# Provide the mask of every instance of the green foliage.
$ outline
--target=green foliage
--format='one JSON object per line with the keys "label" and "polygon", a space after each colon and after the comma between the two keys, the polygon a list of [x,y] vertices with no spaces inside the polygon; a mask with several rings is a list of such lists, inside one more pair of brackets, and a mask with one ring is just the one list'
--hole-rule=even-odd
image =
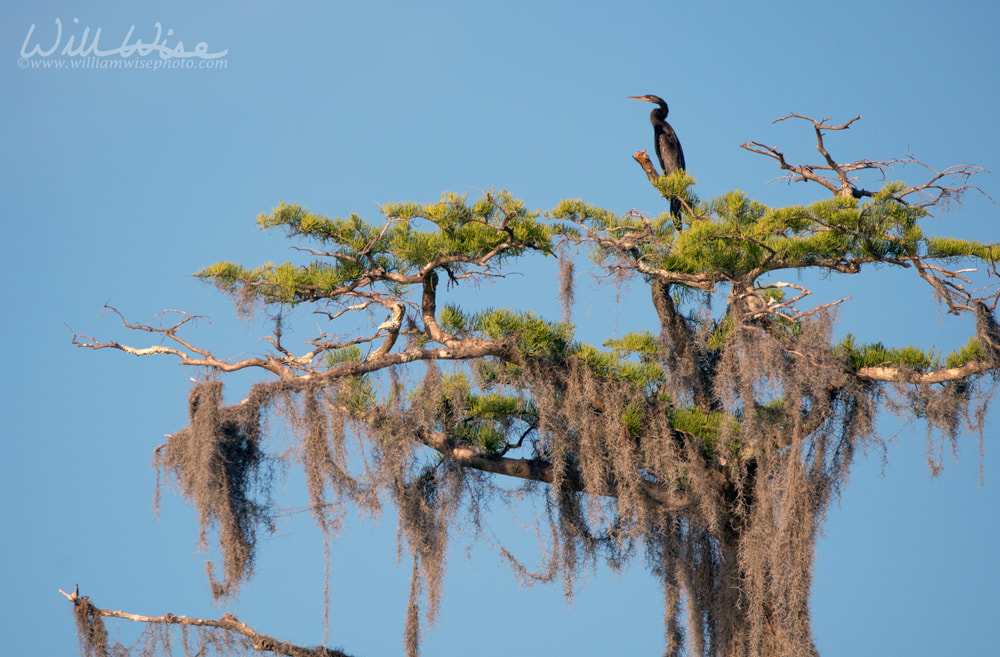
{"label": "green foliage", "polygon": [[970,362],[985,360],[987,357],[986,351],[979,339],[973,337],[960,349],[952,352],[947,355],[944,360],[945,367],[952,368],[960,367]]}
{"label": "green foliage", "polygon": [[729,339],[735,327],[735,323],[731,317],[727,315],[715,325],[708,338],[707,345],[712,350],[717,351],[722,348]]}
{"label": "green foliage", "polygon": [[288,261],[278,266],[268,262],[256,268],[248,268],[229,262],[216,263],[196,273],[195,277],[211,279],[220,290],[228,292],[239,290],[257,297],[265,303],[295,304],[334,296],[337,290],[355,281],[365,272],[354,263],[338,261],[333,264],[322,262],[314,262],[304,266],[297,266]]}
{"label": "green foliage", "polygon": [[376,387],[368,377],[354,377],[341,380],[338,390],[338,401],[342,404],[352,413],[358,414],[371,408],[377,401]]}
{"label": "green foliage", "polygon": [[[377,400],[377,392],[376,387],[369,376],[356,376],[339,379],[337,387],[337,401],[352,413],[360,413],[372,407]],[[344,363],[354,363],[363,361],[363,353],[356,344],[328,351],[323,358],[323,365],[330,370]]]}
{"label": "green foliage", "polygon": [[621,419],[622,423],[629,435],[634,436],[639,436],[642,432],[645,416],[642,405],[635,401],[626,404],[622,410]]}
{"label": "green foliage", "polygon": [[499,430],[494,425],[485,423],[470,423],[463,426],[451,434],[453,439],[480,449],[488,456],[498,456],[504,452],[507,444],[507,435]]}
{"label": "green foliage", "polygon": [[636,354],[645,362],[653,362],[658,358],[659,352],[659,348],[657,339],[650,331],[642,331],[635,333],[630,333],[620,338],[607,340],[604,345],[623,355],[630,354]]}
{"label": "green foliage", "polygon": [[515,342],[518,352],[526,356],[537,358],[564,358],[572,340],[572,326],[561,323],[546,322],[529,311],[517,312],[506,309],[491,309],[473,315],[468,321],[473,330],[493,340],[511,339]]}
{"label": "green foliage", "polygon": [[[963,240],[927,238],[917,223],[928,213],[921,207],[901,204],[892,197],[905,187],[893,181],[863,203],[851,197],[836,196],[807,205],[772,209],[735,190],[705,202],[690,202],[695,212],[682,233],[675,233],[671,216],[666,211],[654,220],[629,215],[623,217],[580,201],[563,201],[548,214],[552,218],[565,220],[614,239],[621,239],[649,264],[664,270],[688,274],[720,272],[735,276],[793,268],[837,268],[920,256],[947,257],[971,257],[992,261],[998,246]],[[657,182],[666,195],[680,195],[693,182],[685,172],[678,172]],[[596,246],[592,253],[595,262],[604,263],[618,253],[606,243]]]}
{"label": "green foliage", "polygon": [[[561,201],[557,206],[547,213],[550,218],[561,219],[595,228],[607,229],[622,226],[628,228],[641,228],[639,220],[627,220],[608,210],[603,209],[578,199]],[[577,233],[576,228],[567,228],[569,232]]]}
{"label": "green foliage", "polygon": [[837,348],[842,353],[847,356],[852,367],[857,370],[866,367],[879,367],[901,365],[920,371],[928,369],[934,361],[933,355],[928,354],[916,347],[910,346],[900,348],[892,347],[887,347],[880,342],[859,345],[852,334],[847,334]]}
{"label": "green foliage", "polygon": [[572,355],[586,363],[591,372],[602,378],[620,381],[627,381],[639,387],[650,387],[662,382],[665,376],[664,370],[658,365],[652,362],[636,362],[624,359],[621,353],[603,352],[592,346],[584,343],[574,343],[572,351]]}
{"label": "green foliage", "polygon": [[326,353],[324,360],[324,365],[329,368],[332,368],[343,363],[352,362],[360,362],[364,359],[360,348],[355,345],[350,345],[345,347],[334,349]]}
{"label": "green foliage", "polygon": [[[437,389],[432,393],[423,387],[412,391],[411,398],[423,397],[432,405],[434,420],[439,429],[447,432],[450,439],[456,443],[476,447],[487,455],[499,455],[506,451],[510,434],[534,423],[537,419],[537,412],[533,404],[517,397],[494,392],[476,393],[464,372],[442,374]],[[433,394],[433,400],[426,399],[428,394]]]}
{"label": "green foliage", "polygon": [[868,367],[904,366],[920,372],[939,369],[943,367],[952,368],[959,367],[973,361],[985,359],[986,354],[979,340],[973,336],[963,347],[944,356],[934,350],[926,351],[914,346],[898,347],[887,347],[880,342],[859,345],[853,335],[848,333],[836,348],[838,352],[847,357],[851,365],[855,370]]}
{"label": "green foliage", "polygon": [[[891,181],[869,199],[836,196],[806,205],[772,209],[735,190],[702,202],[690,191],[695,182],[687,172],[676,172],[654,183],[665,197],[683,197],[693,209],[679,233],[668,211],[652,219],[633,213],[621,215],[579,200],[565,200],[544,214],[530,210],[506,191],[490,191],[472,202],[464,195],[445,193],[437,203],[393,203],[380,208],[385,221],[369,223],[354,213],[343,219],[317,215],[296,204],[283,204],[258,218],[260,228],[285,228],[290,234],[321,244],[320,259],[304,265],[266,263],[253,269],[222,261],[197,273],[227,291],[238,292],[264,302],[291,304],[338,299],[360,286],[380,285],[399,297],[437,268],[448,268],[449,281],[480,266],[497,266],[530,250],[552,256],[557,239],[591,243],[593,261],[605,265],[626,257],[673,274],[708,275],[721,284],[743,276],[751,280],[775,270],[816,268],[855,271],[866,263],[907,264],[916,257],[976,258],[993,262],[996,245],[966,240],[926,237],[918,224],[927,212],[895,200],[905,185]],[[438,312],[438,326],[453,336],[510,342],[522,357],[567,363],[576,358],[602,379],[628,383],[651,394],[666,382],[658,339],[648,330],[605,341],[606,351],[573,341],[573,326],[545,321],[531,312],[498,308],[469,313],[454,305],[443,305]],[[902,366],[919,371],[956,366],[986,357],[977,339],[947,356],[913,347],[888,347],[880,343],[858,345],[850,334],[836,348],[853,367]],[[447,379],[447,397],[461,396],[468,424],[461,428],[461,440],[494,454],[505,443],[507,427],[496,425],[522,403],[514,398],[474,395],[464,379]],[[709,450],[717,438],[724,419],[696,411],[674,410],[670,421],[682,432],[703,441]],[[707,349],[719,353],[728,343],[737,324],[724,313],[707,336]],[[485,385],[510,380],[521,372],[516,365],[494,363],[477,367]],[[351,347],[329,353],[324,361],[327,367],[362,359],[361,350]],[[350,397],[359,408],[370,402],[371,386],[359,378]],[[642,407],[623,408],[623,421],[630,431],[641,429]],[[756,293],[767,300],[784,301],[782,290],[758,286]],[[678,306],[686,300],[684,284],[672,288]],[[795,334],[799,326],[778,317],[777,324]],[[416,335],[417,345],[427,343],[427,336]]]}
{"label": "green foliage", "polygon": [[[719,412],[705,412],[696,408],[674,408],[669,411],[668,415],[671,427],[697,443],[702,453],[709,457],[718,455],[724,423],[730,423],[731,434],[738,435],[736,419]],[[731,440],[726,446],[725,451],[734,457],[739,451],[739,440]]]}
{"label": "green foliage", "polygon": [[451,334],[462,335],[467,335],[470,327],[468,319],[458,306],[450,305],[446,305],[440,309],[438,319],[439,326],[445,331]]}
{"label": "green foliage", "polygon": [[429,266],[448,266],[453,274],[461,274],[486,259],[496,265],[530,251],[551,255],[556,228],[539,221],[540,212],[527,210],[523,203],[504,191],[491,191],[470,204],[466,197],[444,193],[440,202],[428,204],[404,203],[387,204],[380,209],[386,221],[371,223],[352,213],[347,219],[326,217],[309,212],[300,205],[281,203],[269,213],[259,216],[257,222],[262,229],[284,227],[288,233],[320,244],[323,259],[304,265],[266,263],[253,269],[225,261],[205,268],[195,275],[210,280],[227,293],[239,291],[263,302],[292,304],[338,297],[358,285],[378,281],[396,293],[401,292],[392,275],[413,276],[420,274]]}
{"label": "green foliage", "polygon": [[531,425],[537,420],[537,413],[532,405],[519,398],[492,393],[481,395],[470,394],[466,398],[468,416],[465,425],[457,435],[459,439],[481,449],[489,455],[497,455],[505,451],[508,441],[508,436],[515,426],[515,419],[524,424]]}
{"label": "green foliage", "polygon": [[986,244],[962,239],[929,237],[926,241],[928,254],[948,258],[977,258],[989,262],[995,262],[1000,254],[1000,244]]}
{"label": "green foliage", "polygon": [[658,190],[664,199],[680,198],[686,201],[689,205],[693,206],[697,204],[697,199],[691,190],[696,183],[696,179],[688,172],[684,170],[677,170],[665,176],[661,176],[653,182],[654,187]]}

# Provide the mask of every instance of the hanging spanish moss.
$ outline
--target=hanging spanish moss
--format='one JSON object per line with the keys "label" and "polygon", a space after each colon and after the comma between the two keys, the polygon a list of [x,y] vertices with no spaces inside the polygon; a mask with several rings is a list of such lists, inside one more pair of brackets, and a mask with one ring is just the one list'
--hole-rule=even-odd
{"label": "hanging spanish moss", "polygon": [[108,633],[99,610],[91,603],[87,597],[82,597],[74,600],[73,611],[76,623],[81,652],[84,657],[108,657],[112,654],[109,650],[109,638]]}
{"label": "hanging spanish moss", "polygon": [[268,400],[267,395],[255,391],[243,404],[227,407],[222,405],[222,383],[215,381],[196,383],[189,395],[189,425],[169,438],[167,444],[158,451],[158,466],[173,474],[181,491],[196,507],[202,532],[202,542],[206,543],[209,530],[217,530],[222,560],[222,577],[217,579],[211,560],[206,565],[215,598],[236,594],[240,583],[252,575],[258,529],[271,529],[269,487],[271,482],[270,461],[261,448],[261,408]]}

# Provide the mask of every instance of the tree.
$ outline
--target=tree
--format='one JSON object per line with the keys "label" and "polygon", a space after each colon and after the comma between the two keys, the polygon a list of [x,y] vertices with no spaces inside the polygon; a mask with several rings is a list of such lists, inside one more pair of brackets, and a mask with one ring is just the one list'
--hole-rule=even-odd
{"label": "tree", "polygon": [[[644,152],[635,156],[665,200],[681,200],[684,224],[678,230],[668,209],[656,217],[616,213],[571,199],[542,214],[505,192],[489,191],[476,201],[446,193],[438,203],[385,205],[379,222],[328,218],[285,203],[258,218],[260,228],[279,228],[311,245],[300,247],[310,262],[249,267],[222,261],[196,274],[232,296],[241,314],[265,307],[274,321],[268,354],[227,361],[180,334],[197,316],[169,310],[157,325],[133,323],[113,308],[125,328],[158,336],[160,344],[141,348],[74,335],[78,347],[174,357],[205,372],[189,393],[189,424],[156,450],[156,461],[197,509],[202,529],[216,533],[222,561],[208,570],[214,596],[233,596],[252,573],[257,536],[273,526],[266,417],[276,416],[295,429],[314,522],[332,537],[348,505],[376,514],[387,501],[398,510],[400,538],[414,561],[405,633],[408,654],[418,653],[421,609],[431,623],[437,614],[447,539],[460,518],[480,530],[484,500],[510,500],[514,487],[537,500],[552,540],[542,571],[532,572],[502,546],[498,549],[524,581],[562,580],[569,596],[579,570],[600,560],[617,570],[641,554],[665,590],[666,653],[736,657],[814,654],[808,608],[815,539],[826,509],[844,482],[856,451],[879,444],[874,419],[885,406],[924,423],[943,440],[954,441],[967,429],[982,433],[985,404],[1000,366],[1000,331],[994,318],[1000,288],[979,281],[997,275],[995,244],[928,236],[920,225],[930,212],[970,191],[978,167],[965,165],[938,171],[914,159],[837,163],[827,151],[825,136],[851,126],[789,114],[812,125],[822,163],[795,165],[777,148],[751,141],[742,147],[775,160],[789,181],[817,182],[833,195],[809,205],[769,208],[736,191],[702,202],[687,171],[660,177]],[[858,275],[878,266],[909,269],[926,282],[950,315],[974,315],[976,328],[965,347],[950,354],[833,338],[833,313],[843,299],[808,307],[809,288],[780,278],[803,273]],[[584,251],[609,278],[647,287],[659,325],[594,346],[576,341],[570,318],[575,257]],[[150,623],[153,644],[170,642],[169,625],[207,627],[199,641],[220,651],[248,648],[285,655],[344,654],[324,648],[302,648],[257,633],[234,618],[145,617],[98,608],[76,591],[64,594],[73,602],[85,654],[111,651],[102,618],[112,616]],[[507,274],[515,260],[529,255],[559,259],[564,321],[549,321],[525,309],[465,309],[443,303],[455,287]],[[283,342],[283,324],[295,308],[311,308],[328,326],[297,352]],[[889,182],[876,191],[861,187],[859,174],[885,175],[904,163],[928,172],[922,183]],[[241,402],[223,402],[223,376],[241,370],[260,371],[261,378]]]}

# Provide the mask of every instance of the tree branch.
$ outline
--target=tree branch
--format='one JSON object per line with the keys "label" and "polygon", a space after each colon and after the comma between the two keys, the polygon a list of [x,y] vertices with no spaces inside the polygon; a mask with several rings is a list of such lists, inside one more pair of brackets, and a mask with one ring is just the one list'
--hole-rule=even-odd
{"label": "tree branch", "polygon": [[677,310],[670,296],[670,285],[654,280],[651,285],[652,301],[660,321],[661,333],[670,338],[671,345],[667,355],[668,359],[676,358],[679,362],[681,370],[691,378],[695,405],[706,413],[714,410],[709,374],[703,369],[705,356],[697,346],[693,330]]}
{"label": "tree branch", "polygon": [[941,383],[959,380],[997,368],[995,363],[978,360],[969,362],[959,367],[943,368],[927,372],[920,372],[904,367],[879,366],[863,367],[857,370],[857,377],[863,380],[886,382],[898,382],[922,385]]}
{"label": "tree branch", "polygon": [[[184,347],[187,351],[171,347],[156,345],[144,348],[137,348],[115,342],[99,342],[94,338],[73,332],[72,343],[77,347],[95,349],[116,349],[129,354],[139,356],[165,354],[177,356],[181,364],[213,368],[225,372],[232,372],[251,367],[259,367],[284,378],[295,377],[294,371],[283,365],[281,361],[272,357],[256,358],[248,358],[233,362],[218,359],[207,350],[195,347],[177,335],[178,329],[188,322],[201,317],[176,310],[166,310],[158,314],[175,313],[182,315],[182,319],[169,327],[165,328],[129,323],[118,310],[105,303],[106,309],[120,318],[124,327],[133,330],[160,334]],[[193,357],[187,352],[192,352],[202,357]]]}
{"label": "tree branch", "polygon": [[632,158],[641,166],[651,183],[655,183],[658,179],[660,175],[653,164],[645,149],[635,152]]}
{"label": "tree branch", "polygon": [[[781,178],[792,182],[814,182],[823,186],[837,196],[859,198],[876,196],[874,192],[856,186],[857,177],[849,174],[864,170],[878,171],[884,180],[895,165],[916,165],[929,171],[933,175],[927,182],[892,193],[890,197],[902,204],[923,207],[934,206],[960,197],[967,191],[977,191],[991,201],[991,197],[980,188],[968,182],[971,177],[987,171],[975,165],[958,165],[939,171],[909,154],[904,158],[895,158],[883,161],[864,159],[846,163],[838,163],[833,159],[825,145],[823,132],[846,130],[856,121],[861,119],[860,114],[841,125],[826,125],[829,117],[819,120],[803,115],[792,113],[773,121],[777,123],[792,118],[805,120],[813,125],[817,141],[816,147],[826,164],[806,164],[798,165],[790,162],[779,148],[754,141],[742,143],[740,148],[775,159],[780,169],[790,172]],[[914,203],[905,198],[915,194],[925,195],[925,199]],[[958,184],[950,185],[946,183],[954,179]],[[819,172],[829,172],[826,176]]]}
{"label": "tree branch", "polygon": [[[421,434],[416,435],[419,442],[433,449],[446,458],[463,466],[486,472],[527,480],[551,484],[555,481],[555,472],[551,463],[542,459],[519,459],[507,457],[486,456],[471,448],[452,445],[445,433]],[[696,501],[686,493],[652,482],[643,482],[643,490],[648,496],[663,506],[665,510],[677,512],[690,508]],[[563,479],[563,483],[571,490],[582,492],[595,492],[586,490],[580,473],[573,471]],[[607,495],[611,494],[605,491],[598,494]]]}
{"label": "tree branch", "polygon": [[219,629],[246,637],[255,649],[262,652],[269,652],[287,657],[352,657],[342,651],[325,647],[307,648],[279,640],[273,637],[257,632],[230,614],[225,615],[218,619],[205,619],[177,616],[171,613],[161,616],[148,616],[98,608],[92,605],[87,596],[79,596],[78,587],[70,594],[59,588],[59,592],[75,605],[89,604],[100,616],[123,619],[141,623],[202,627]]}

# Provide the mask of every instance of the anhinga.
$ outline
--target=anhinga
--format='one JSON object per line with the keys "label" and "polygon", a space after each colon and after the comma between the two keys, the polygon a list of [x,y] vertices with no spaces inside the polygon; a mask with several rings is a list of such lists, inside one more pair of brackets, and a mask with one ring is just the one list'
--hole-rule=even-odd
{"label": "anhinga", "polygon": [[[677,135],[670,124],[666,120],[669,110],[667,103],[660,97],[650,94],[648,95],[628,98],[647,101],[659,105],[650,114],[650,121],[654,129],[654,146],[664,176],[678,170],[686,168],[683,151]],[[670,210],[675,219],[675,224],[680,227],[681,200],[675,198],[670,198]]]}

